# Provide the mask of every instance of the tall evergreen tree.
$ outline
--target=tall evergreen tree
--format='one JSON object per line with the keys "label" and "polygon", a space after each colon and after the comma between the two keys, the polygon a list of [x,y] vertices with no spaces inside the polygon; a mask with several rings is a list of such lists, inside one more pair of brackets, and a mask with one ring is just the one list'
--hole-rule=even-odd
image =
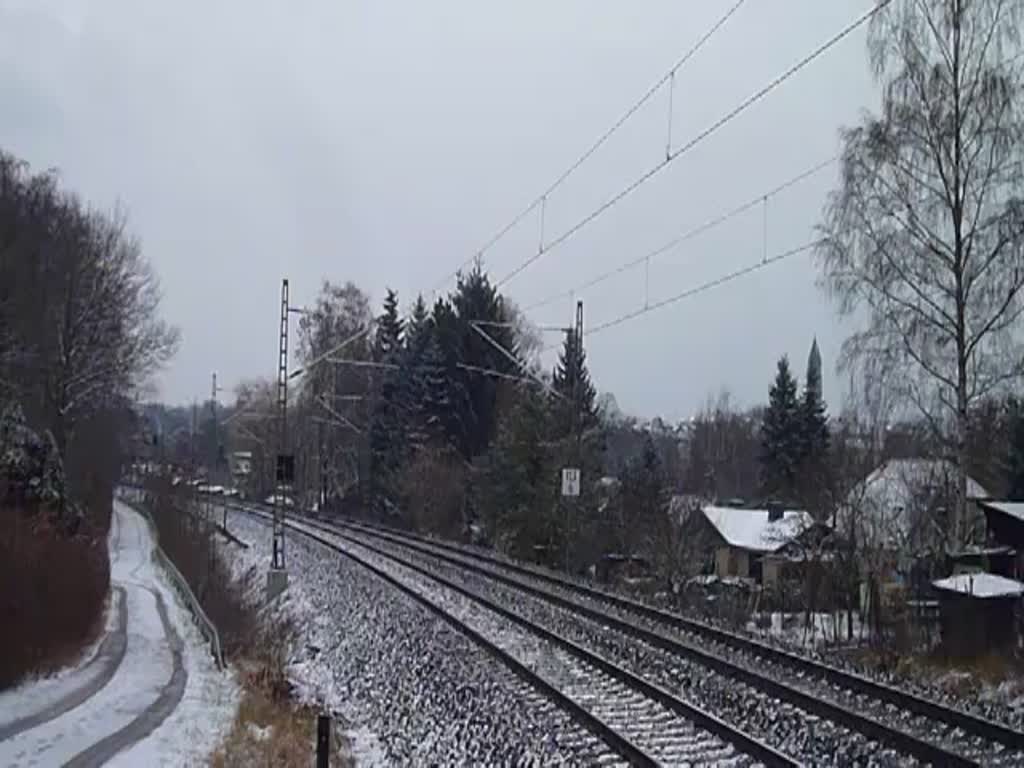
{"label": "tall evergreen tree", "polygon": [[576,337],[575,331],[570,331],[566,335],[552,378],[552,388],[557,395],[552,403],[554,414],[556,433],[560,436],[569,436],[574,428],[583,432],[595,426],[598,422],[597,395],[587,367],[585,349]]}
{"label": "tall evergreen tree", "polygon": [[[397,473],[407,452],[406,436],[403,427],[404,417],[400,395],[401,370],[382,369],[377,379],[379,385],[374,388],[373,406],[370,425],[371,485],[372,506],[379,517],[389,509],[389,503],[395,497]],[[401,360],[403,324],[398,314],[398,298],[395,291],[388,289],[382,313],[378,318],[374,343],[374,357],[376,361],[388,365],[399,365]]]}
{"label": "tall evergreen tree", "polygon": [[823,395],[820,351],[815,337],[808,358],[807,370],[802,403],[802,415],[804,435],[804,448],[805,458],[813,463],[818,459],[823,459],[827,453],[829,445],[829,433],[826,408]]}
{"label": "tall evergreen tree", "polygon": [[669,495],[663,465],[650,433],[645,431],[643,448],[640,454],[629,461],[622,478],[621,502],[623,506],[622,519],[626,529],[619,535],[631,553],[651,553],[656,535],[662,531],[661,518],[666,517]]}
{"label": "tall evergreen tree", "polygon": [[605,526],[597,516],[582,513],[597,506],[597,481],[602,472],[605,434],[600,429],[596,400],[596,391],[587,368],[585,350],[574,332],[568,332],[552,377],[553,395],[549,398],[552,442],[559,446],[552,469],[557,478],[559,468],[579,468],[581,475],[581,486],[579,499],[557,497],[555,520],[559,525],[558,540],[562,550],[552,562],[576,572],[594,561],[604,548]]}
{"label": "tall evergreen tree", "polygon": [[554,497],[556,490],[550,444],[547,439],[549,411],[547,401],[535,387],[517,387],[512,407],[500,420],[494,441],[478,463],[481,467],[478,479],[474,484],[476,491],[476,504],[488,535],[498,549],[521,558],[534,558],[536,546],[552,546],[557,543],[558,522],[554,518]]}
{"label": "tall evergreen tree", "polygon": [[399,316],[397,292],[388,288],[384,302],[382,314],[377,318],[376,331],[374,339],[374,354],[376,362],[393,362],[401,348],[403,329],[403,322]]}
{"label": "tall evergreen tree", "polygon": [[421,293],[414,303],[405,328],[405,349],[414,355],[420,352],[428,336],[432,331],[430,313]]}
{"label": "tall evergreen tree", "polygon": [[762,448],[761,455],[762,477],[762,493],[768,496],[790,499],[795,491],[798,470],[804,455],[804,435],[802,414],[797,392],[797,383],[791,373],[787,356],[783,356],[777,363],[777,373],[769,394],[769,405],[765,412],[762,427]]}
{"label": "tall evergreen tree", "polygon": [[[451,373],[460,380],[466,396],[468,409],[462,414],[463,435],[459,446],[464,458],[468,461],[483,452],[491,442],[496,424],[498,391],[505,384],[498,378],[465,368],[460,368],[458,364],[509,374],[517,374],[518,368],[505,352],[515,356],[517,352],[514,336],[511,329],[502,324],[508,321],[501,296],[478,264],[468,275],[460,275],[451,303],[457,320],[458,334],[457,357],[454,361],[455,368]],[[485,333],[493,342],[484,338]]]}
{"label": "tall evergreen tree", "polygon": [[471,419],[471,405],[463,372],[458,366],[462,360],[460,323],[452,304],[446,299],[441,298],[435,302],[431,315],[434,338],[443,367],[443,379],[445,383],[445,393],[442,401],[447,405],[444,412],[440,414],[442,427],[448,443],[456,447],[465,459]]}
{"label": "tall evergreen tree", "polygon": [[399,400],[403,405],[406,439],[411,450],[418,451],[427,446],[442,447],[448,445],[444,424],[449,416],[448,383],[446,379],[445,360],[441,352],[434,323],[420,296],[411,312],[405,335],[405,348],[403,353]]}

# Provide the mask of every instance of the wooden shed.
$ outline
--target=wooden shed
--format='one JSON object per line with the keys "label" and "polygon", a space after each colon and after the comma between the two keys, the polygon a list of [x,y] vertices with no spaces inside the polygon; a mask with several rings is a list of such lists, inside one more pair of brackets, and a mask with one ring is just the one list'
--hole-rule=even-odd
{"label": "wooden shed", "polygon": [[1012,651],[1015,645],[1017,612],[1024,594],[1024,583],[994,574],[982,572],[959,574],[932,582],[939,595],[943,647],[949,654],[959,657],[975,657],[989,652]]}

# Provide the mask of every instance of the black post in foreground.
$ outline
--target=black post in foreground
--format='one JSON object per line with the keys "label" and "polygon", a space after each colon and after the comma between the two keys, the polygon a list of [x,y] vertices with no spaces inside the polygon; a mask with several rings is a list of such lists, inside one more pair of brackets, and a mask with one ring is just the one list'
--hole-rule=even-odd
{"label": "black post in foreground", "polygon": [[331,719],[329,715],[320,714],[317,719],[316,760],[316,768],[328,768],[329,764],[329,757],[331,738]]}

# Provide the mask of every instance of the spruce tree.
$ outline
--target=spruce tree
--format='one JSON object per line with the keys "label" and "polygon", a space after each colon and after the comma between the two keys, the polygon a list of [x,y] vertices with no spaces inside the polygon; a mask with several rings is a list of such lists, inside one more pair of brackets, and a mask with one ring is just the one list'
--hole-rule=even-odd
{"label": "spruce tree", "polygon": [[[389,501],[395,497],[397,473],[407,452],[406,436],[402,427],[403,422],[402,405],[400,398],[401,369],[383,368],[377,378],[379,385],[374,390],[370,429],[370,451],[371,463],[370,472],[372,504],[378,516],[382,516],[389,507]],[[403,325],[398,313],[398,300],[396,292],[388,289],[382,313],[378,318],[373,350],[375,360],[386,365],[399,365],[402,351],[402,339]]]}
{"label": "spruce tree", "polygon": [[383,312],[377,319],[376,331],[374,339],[374,356],[376,361],[385,363],[392,362],[400,349],[402,344],[403,322],[399,316],[398,307],[398,297],[395,291],[388,288],[383,306]]}
{"label": "spruce tree", "polygon": [[802,405],[802,414],[804,437],[804,458],[812,462],[825,457],[829,447],[829,434],[826,407],[823,397],[821,366],[821,358],[816,339],[814,339],[809,355]]}
{"label": "spruce tree", "polygon": [[432,331],[430,313],[421,293],[415,301],[405,328],[405,350],[414,356],[420,353],[429,335]]}
{"label": "spruce tree", "polygon": [[[459,368],[459,364],[506,374],[518,374],[519,368],[498,346],[514,357],[517,353],[515,339],[511,329],[503,324],[508,320],[501,297],[478,263],[470,273],[459,276],[457,287],[451,298],[458,329],[457,357],[452,375],[460,380],[465,393],[468,408],[462,413],[461,420],[464,431],[460,445],[464,457],[468,462],[485,450],[493,438],[497,415],[496,407],[498,390],[502,383],[499,378],[466,368]],[[494,343],[486,339],[483,334],[487,335]]]}
{"label": "spruce tree", "polygon": [[548,439],[549,404],[537,388],[525,386],[516,389],[512,406],[500,420],[495,439],[480,462],[480,475],[475,485],[477,506],[490,538],[496,547],[517,557],[534,559],[534,546],[550,546],[556,543],[558,524],[554,518],[556,483],[552,470],[554,464]]}
{"label": "spruce tree", "polygon": [[600,428],[596,402],[596,391],[587,368],[585,350],[572,330],[566,336],[552,379],[552,394],[550,400],[552,442],[559,446],[552,472],[557,477],[560,468],[578,468],[582,474],[579,499],[558,497],[556,507],[557,539],[560,550],[552,563],[575,572],[600,556],[605,544],[604,527],[596,515],[582,513],[597,506],[597,481],[603,470],[604,433]]}
{"label": "spruce tree", "polygon": [[431,316],[434,340],[438,349],[443,367],[445,409],[439,413],[441,423],[447,442],[458,449],[465,459],[467,455],[468,433],[472,419],[472,409],[463,371],[458,366],[462,360],[460,323],[454,309],[447,299],[438,299],[433,307]]}
{"label": "spruce tree", "polygon": [[596,401],[597,395],[586,364],[586,354],[582,344],[577,341],[575,331],[568,331],[553,374],[552,387],[556,395],[552,404],[554,413],[556,433],[560,436],[569,436],[575,428],[583,432],[595,426],[599,420]]}
{"label": "spruce tree", "polygon": [[621,496],[623,511],[622,517],[626,530],[619,536],[626,544],[632,554],[643,552],[649,555],[655,537],[661,530],[661,519],[667,514],[668,494],[664,468],[650,433],[645,431],[643,448],[640,454],[629,461],[623,474]]}
{"label": "spruce tree", "polygon": [[764,415],[761,438],[762,493],[769,497],[790,499],[795,491],[798,471],[805,453],[804,442],[803,415],[797,392],[797,382],[791,374],[787,356],[783,356],[777,363],[777,373],[769,394],[769,403]]}
{"label": "spruce tree", "polygon": [[449,445],[445,431],[445,422],[449,415],[448,384],[446,378],[445,363],[430,316],[419,317],[415,306],[406,334],[406,343],[402,366],[400,398],[407,442],[411,451],[418,451],[428,446],[443,447]]}

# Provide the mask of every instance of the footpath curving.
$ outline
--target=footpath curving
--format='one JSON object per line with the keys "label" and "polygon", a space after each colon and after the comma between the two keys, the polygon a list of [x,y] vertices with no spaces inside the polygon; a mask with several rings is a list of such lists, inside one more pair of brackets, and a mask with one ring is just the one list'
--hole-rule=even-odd
{"label": "footpath curving", "polygon": [[[158,551],[149,521],[128,506],[116,501],[109,540],[113,599],[106,634],[88,663],[64,677],[57,687],[46,680],[30,683],[0,695],[0,764],[13,768],[62,765],[84,768],[103,765],[116,758],[168,765],[189,763],[214,747],[233,716],[237,701],[237,686],[211,659],[205,640],[182,605],[171,576],[155,562]],[[195,732],[194,722],[203,722],[203,731]],[[181,712],[183,699],[187,699],[187,712]]]}

